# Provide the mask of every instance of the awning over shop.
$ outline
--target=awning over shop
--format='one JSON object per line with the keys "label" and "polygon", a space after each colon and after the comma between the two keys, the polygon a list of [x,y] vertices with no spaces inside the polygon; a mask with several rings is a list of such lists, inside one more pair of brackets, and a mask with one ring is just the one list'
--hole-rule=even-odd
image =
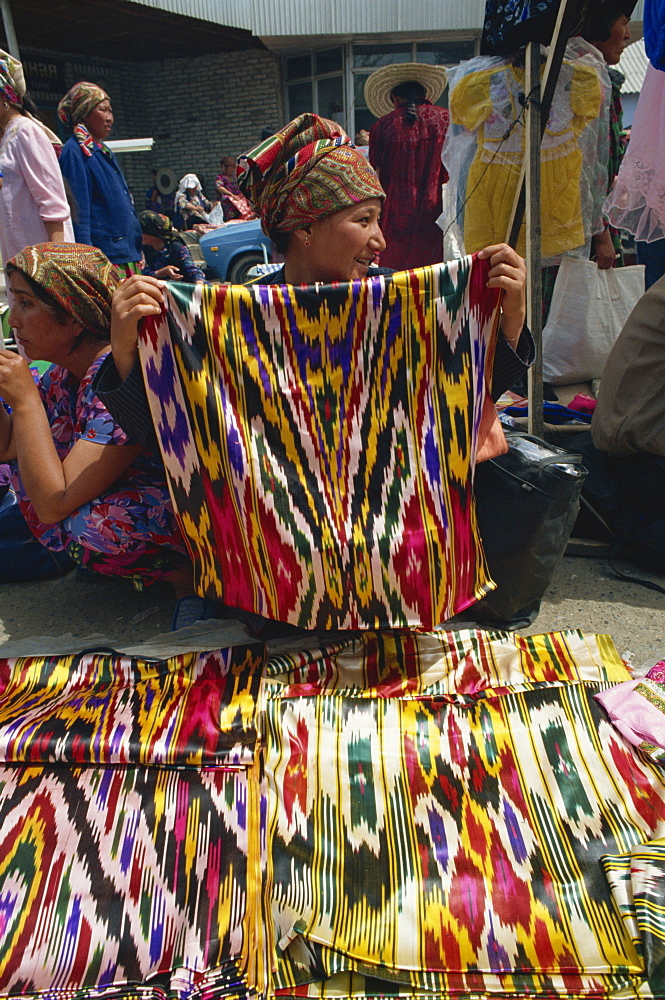
{"label": "awning over shop", "polygon": [[[90,56],[136,61],[149,61],[180,56],[185,57],[263,47],[262,43],[248,30],[219,24],[123,0],[8,0],[13,20],[19,48],[52,50]],[[4,27],[0,22],[0,47],[8,48]]]}

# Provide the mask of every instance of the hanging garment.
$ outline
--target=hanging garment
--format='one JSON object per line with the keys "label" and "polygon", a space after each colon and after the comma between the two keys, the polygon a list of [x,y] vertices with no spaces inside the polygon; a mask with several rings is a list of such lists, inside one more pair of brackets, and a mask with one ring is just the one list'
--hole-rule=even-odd
{"label": "hanging garment", "polygon": [[649,64],[640,94],[631,130],[631,137],[616,178],[616,183],[609,193],[604,208],[609,220],[613,226],[627,230],[639,241],[651,242],[665,237],[665,152],[662,138],[665,134],[665,73]]}
{"label": "hanging garment", "polygon": [[375,122],[370,132],[369,159],[378,174],[386,195],[381,214],[381,227],[387,246],[381,254],[381,265],[396,270],[406,269],[440,262],[443,258],[442,232],[436,223],[442,207],[442,188],[448,177],[441,161],[441,152],[449,121],[448,111],[427,101],[417,106],[417,119],[413,122],[408,119],[406,106],[398,107]]}
{"label": "hanging garment", "polygon": [[492,587],[478,538],[471,483],[485,399],[485,371],[491,371],[498,312],[498,297],[486,289],[488,261],[468,260],[329,286],[168,286],[166,312],[146,323],[139,346],[146,388],[178,518],[194,564],[196,593],[263,616],[309,628],[345,629],[363,626],[421,624],[430,627],[476,601]]}
{"label": "hanging garment", "polygon": [[665,777],[660,769],[617,736],[593,694],[630,676],[608,637],[586,637],[575,631],[533,637],[467,632],[393,631],[363,633],[341,641],[294,643],[269,659],[266,692],[268,815],[272,869],[272,914],[277,952],[274,986],[286,996],[378,996],[396,993],[416,997],[649,997],[641,948],[617,909],[600,861],[607,855],[623,854],[662,835],[665,818]]}
{"label": "hanging garment", "polygon": [[[451,123],[441,156],[450,176],[444,191],[444,210],[440,221],[444,229],[452,228],[468,254],[505,239],[524,156],[524,69],[505,59],[478,57],[458,66],[450,75],[450,109]],[[567,251],[588,258],[591,235],[603,229],[601,210],[605,195],[609,153],[609,76],[597,50],[578,37],[568,42],[541,147],[541,199],[542,255],[545,264],[558,262]],[[516,249],[521,255],[525,254],[525,230],[523,225]]]}
{"label": "hanging garment", "polygon": [[0,994],[85,990],[91,998],[103,986],[133,995],[136,984],[159,985],[163,996],[186,998],[207,986],[211,997],[242,998],[251,986],[265,986],[265,958],[260,805],[261,785],[256,722],[263,644],[247,644],[214,653],[184,654],[165,661],[143,661],[106,652],[49,657],[34,656],[0,662]]}

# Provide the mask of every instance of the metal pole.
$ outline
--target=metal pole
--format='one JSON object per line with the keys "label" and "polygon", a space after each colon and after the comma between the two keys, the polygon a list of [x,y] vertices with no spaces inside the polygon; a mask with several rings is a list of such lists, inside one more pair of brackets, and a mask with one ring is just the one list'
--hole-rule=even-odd
{"label": "metal pole", "polygon": [[541,254],[541,166],[540,153],[541,131],[540,84],[540,44],[531,41],[526,47],[525,92],[530,95],[526,115],[525,158],[526,170],[525,197],[526,219],[527,313],[527,323],[533,336],[536,352],[535,361],[528,374],[528,432],[542,438],[544,429],[543,410],[542,361],[542,295]]}
{"label": "metal pole", "polygon": [[[554,92],[558,79],[566,45],[570,34],[580,20],[579,14],[580,0],[560,0],[560,5],[549,51],[542,77],[541,88],[541,139],[548,119]],[[525,160],[518,183],[505,242],[515,247],[524,216],[525,202],[525,181],[527,165]],[[525,86],[527,95],[529,89]]]}
{"label": "metal pole", "polygon": [[20,55],[17,38],[15,31],[12,13],[9,0],[0,0],[0,6],[2,14],[2,18],[9,52],[15,59],[20,60]]}

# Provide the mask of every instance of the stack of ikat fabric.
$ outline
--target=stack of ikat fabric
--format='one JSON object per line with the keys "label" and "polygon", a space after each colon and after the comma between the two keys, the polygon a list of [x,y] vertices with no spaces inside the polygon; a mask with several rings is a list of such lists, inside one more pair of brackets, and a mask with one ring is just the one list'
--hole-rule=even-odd
{"label": "stack of ikat fabric", "polygon": [[665,781],[661,767],[615,731],[594,695],[629,677],[609,638],[569,632],[522,639],[502,633],[402,630],[363,631],[334,638],[315,634],[153,662],[104,653],[0,661],[0,921],[0,995],[46,997],[241,1000],[252,997],[410,997],[428,1000],[523,997],[618,998],[665,997],[664,875]]}
{"label": "stack of ikat fabric", "polygon": [[0,661],[0,989],[1,995],[207,998],[242,1000],[266,985],[264,883],[260,828],[262,793],[256,712],[264,649],[260,643],[164,661],[142,661],[106,652],[57,657],[31,657]]}

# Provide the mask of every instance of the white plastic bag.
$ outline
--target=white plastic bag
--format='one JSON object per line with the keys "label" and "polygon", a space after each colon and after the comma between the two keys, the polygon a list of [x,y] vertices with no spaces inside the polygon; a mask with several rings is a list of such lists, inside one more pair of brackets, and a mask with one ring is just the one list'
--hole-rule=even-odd
{"label": "white plastic bag", "polygon": [[600,378],[610,351],[633,307],[644,292],[644,265],[637,265],[600,270],[594,262],[564,256],[561,262],[555,283],[549,315],[543,334],[543,377],[545,382],[556,384],[571,384]]}
{"label": "white plastic bag", "polygon": [[224,217],[221,203],[214,204],[214,206],[208,216],[208,221],[213,225],[220,226],[224,224]]}

